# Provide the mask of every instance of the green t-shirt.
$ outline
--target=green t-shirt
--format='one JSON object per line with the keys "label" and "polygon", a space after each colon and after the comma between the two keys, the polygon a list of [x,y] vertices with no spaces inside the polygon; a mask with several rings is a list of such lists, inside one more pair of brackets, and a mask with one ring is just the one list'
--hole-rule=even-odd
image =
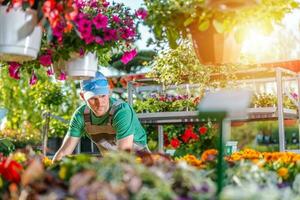
{"label": "green t-shirt", "polygon": [[[112,117],[112,126],[116,132],[116,139],[118,140],[126,137],[132,134],[134,135],[134,142],[139,144],[146,145],[147,141],[146,133],[139,121],[132,107],[125,102],[120,104],[116,107],[115,111]],[[85,104],[77,109],[74,113],[71,119],[67,135],[68,134],[73,137],[80,137],[87,134],[85,128],[84,115],[84,111],[87,105]],[[90,110],[91,116],[91,121],[93,125],[106,125],[109,120],[109,111],[104,115],[100,117],[95,116],[93,112]],[[109,98],[110,109],[112,104],[117,100],[113,98]]]}

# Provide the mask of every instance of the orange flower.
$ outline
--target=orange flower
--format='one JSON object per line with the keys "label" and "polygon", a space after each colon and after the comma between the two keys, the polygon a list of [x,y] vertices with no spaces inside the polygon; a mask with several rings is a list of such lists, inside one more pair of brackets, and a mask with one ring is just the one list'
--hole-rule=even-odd
{"label": "orange flower", "polygon": [[284,179],[288,178],[288,172],[289,172],[287,168],[283,167],[281,167],[277,172],[278,175]]}
{"label": "orange flower", "polygon": [[208,161],[212,161],[215,160],[216,157],[218,153],[218,151],[214,149],[209,149],[205,151],[204,151],[201,157],[201,160],[204,162]]}

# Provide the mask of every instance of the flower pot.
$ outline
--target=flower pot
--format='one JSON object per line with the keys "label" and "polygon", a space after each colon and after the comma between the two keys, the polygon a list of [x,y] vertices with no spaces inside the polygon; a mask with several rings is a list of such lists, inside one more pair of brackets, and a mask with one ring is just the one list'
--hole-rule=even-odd
{"label": "flower pot", "polygon": [[240,59],[241,45],[235,41],[234,35],[231,33],[218,33],[212,25],[205,31],[199,31],[196,22],[189,27],[192,37],[193,45],[197,56],[202,64],[223,64],[238,63]]}
{"label": "flower pot", "polygon": [[206,6],[213,8],[225,10],[234,10],[239,9],[243,7],[252,6],[258,4],[258,0],[206,0]]}
{"label": "flower pot", "polygon": [[96,55],[97,54],[88,52],[88,53],[81,57],[73,55],[72,58],[68,60],[67,65],[67,74],[74,79],[79,80],[83,80],[88,79],[94,76],[98,68],[97,66],[98,64],[98,60]]}
{"label": "flower pot", "polygon": [[36,26],[37,22],[37,12],[33,10],[23,11],[21,8],[17,9],[12,9],[7,12],[7,6],[0,6],[0,60],[5,61],[14,61],[21,62],[29,60],[36,59],[38,53],[40,48],[42,35],[42,31],[40,27]]}

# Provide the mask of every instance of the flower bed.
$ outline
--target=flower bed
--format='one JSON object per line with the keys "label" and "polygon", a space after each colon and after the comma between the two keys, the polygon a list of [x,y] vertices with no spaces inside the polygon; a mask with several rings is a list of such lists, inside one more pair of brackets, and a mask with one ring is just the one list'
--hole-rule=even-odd
{"label": "flower bed", "polygon": [[[46,198],[62,199],[66,198],[85,199],[90,199],[96,196],[102,199],[216,199],[216,179],[215,168],[217,151],[213,149],[204,152],[199,161],[195,156],[188,155],[175,161],[161,154],[150,154],[139,152],[135,155],[124,152],[112,152],[107,154],[102,158],[93,157],[86,155],[77,155],[64,158],[61,162],[51,165],[51,161],[46,157],[33,153],[29,148],[14,153],[7,157],[1,156],[0,163],[0,194],[3,199],[9,199],[22,197],[23,199]],[[227,170],[226,185],[219,199],[265,199],[292,199],[299,198],[300,192],[300,175],[296,175],[289,179],[285,179],[284,170],[279,170],[275,172],[270,168],[259,165],[255,162],[245,162],[249,160],[259,158],[267,160],[274,164],[283,162],[290,164],[299,162],[299,156],[288,153],[260,153],[248,149],[225,158],[230,164]],[[300,167],[294,165],[295,169]]]}

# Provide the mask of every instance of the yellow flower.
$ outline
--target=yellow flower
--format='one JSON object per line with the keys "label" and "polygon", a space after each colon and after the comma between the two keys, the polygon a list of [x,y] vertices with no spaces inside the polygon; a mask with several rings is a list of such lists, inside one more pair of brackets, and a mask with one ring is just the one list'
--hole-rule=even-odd
{"label": "yellow flower", "polygon": [[279,176],[283,178],[284,179],[288,178],[288,172],[289,172],[287,168],[283,167],[281,167],[277,172]]}
{"label": "yellow flower", "polygon": [[27,161],[26,160],[26,155],[25,154],[20,152],[17,152],[12,155],[12,159],[20,163]]}
{"label": "yellow flower", "polygon": [[43,163],[46,168],[52,165],[52,160],[45,156],[43,159]]}
{"label": "yellow flower", "polygon": [[64,180],[66,177],[67,172],[67,168],[64,166],[62,166],[59,171],[59,177]]}
{"label": "yellow flower", "polygon": [[139,157],[137,157],[136,160],[137,163],[142,163],[142,159]]}

